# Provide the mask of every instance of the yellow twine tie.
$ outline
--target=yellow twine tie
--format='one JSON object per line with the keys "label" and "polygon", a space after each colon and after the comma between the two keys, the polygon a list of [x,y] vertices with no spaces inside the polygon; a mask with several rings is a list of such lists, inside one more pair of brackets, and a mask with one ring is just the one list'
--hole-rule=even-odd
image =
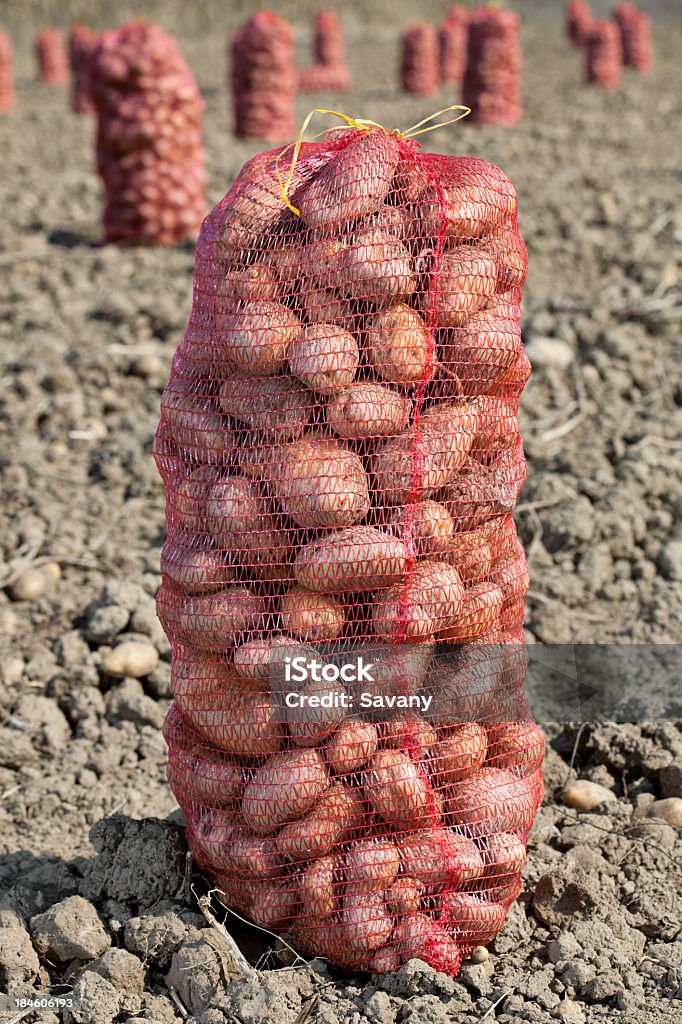
{"label": "yellow twine tie", "polygon": [[[359,131],[368,131],[377,130],[403,138],[411,138],[455,123],[471,113],[471,108],[457,104],[435,112],[405,131],[394,129],[391,133],[379,123],[369,119],[351,117],[340,112],[317,107],[310,111],[304,120],[295,142],[287,146],[278,154],[275,164],[275,168],[282,201],[296,216],[300,216],[300,212],[289,200],[289,191],[305,133],[313,117],[317,114],[327,114],[341,119],[349,126]],[[286,183],[282,178],[279,167],[280,159],[293,147],[294,152]],[[460,111],[459,115],[447,121],[429,125],[435,118],[451,111]],[[341,130],[342,125],[328,130]],[[315,138],[326,133],[326,130],[317,134]]]}

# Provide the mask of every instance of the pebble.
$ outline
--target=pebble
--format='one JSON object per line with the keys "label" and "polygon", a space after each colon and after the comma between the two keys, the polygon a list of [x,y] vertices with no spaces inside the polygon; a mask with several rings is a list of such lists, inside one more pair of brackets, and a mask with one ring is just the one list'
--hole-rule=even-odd
{"label": "pebble", "polygon": [[55,582],[59,581],[62,575],[61,567],[57,562],[51,561],[44,563],[41,567],[41,571],[50,579]]}
{"label": "pebble", "polygon": [[36,600],[43,596],[48,584],[49,578],[41,569],[31,568],[22,573],[10,587],[10,595],[13,601],[23,602]]}
{"label": "pebble", "polygon": [[555,1007],[551,1011],[551,1016],[556,1019],[560,1020],[566,1024],[583,1024],[586,1018],[582,1009],[578,1003],[569,999],[564,999]]}
{"label": "pebble", "polygon": [[525,353],[534,368],[553,368],[561,370],[565,370],[575,362],[575,355],[571,346],[556,338],[540,336],[529,339],[524,346]]}
{"label": "pebble", "polygon": [[678,797],[663,798],[665,799],[656,800],[643,806],[636,812],[638,817],[657,818],[661,819],[671,826],[682,827],[682,798]]}
{"label": "pebble", "polygon": [[130,677],[138,679],[151,674],[157,667],[159,658],[156,650],[152,645],[137,641],[125,641],[113,649],[104,653],[101,660],[101,669],[104,674],[118,678]]}
{"label": "pebble", "polygon": [[675,580],[682,580],[682,539],[674,539],[665,544],[661,551],[659,562],[660,568],[662,572],[668,579]]}
{"label": "pebble", "polygon": [[56,904],[44,913],[35,916],[30,920],[30,925],[34,946],[42,957],[52,961],[67,962],[74,959],[89,960],[98,956],[110,946],[111,941],[93,905],[80,896],[71,896]]}
{"label": "pebble", "polygon": [[95,644],[106,644],[114,640],[116,636],[124,630],[128,623],[131,614],[126,608],[119,605],[112,604],[100,606],[94,609],[88,618],[86,632],[88,638]]}
{"label": "pebble", "polygon": [[582,811],[592,811],[605,802],[614,801],[618,798],[613,792],[605,787],[587,780],[579,780],[568,785],[561,794],[563,802],[568,806]]}

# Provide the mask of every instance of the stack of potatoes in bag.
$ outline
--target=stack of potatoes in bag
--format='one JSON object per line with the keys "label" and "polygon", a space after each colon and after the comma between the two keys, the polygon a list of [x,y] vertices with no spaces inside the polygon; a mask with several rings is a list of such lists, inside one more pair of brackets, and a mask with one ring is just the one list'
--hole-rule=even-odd
{"label": "stack of potatoes in bag", "polygon": [[233,187],[204,222],[196,251],[193,310],[164,394],[154,453],[166,487],[168,533],[157,609],[172,644],[174,702],[166,722],[171,785],[184,812],[191,850],[228,905],[264,927],[287,932],[297,948],[358,970],[389,972],[415,955],[454,975],[468,950],[495,937],[520,886],[526,840],[541,794],[542,737],[523,702],[523,605],[529,577],[511,513],[526,474],[517,418],[519,394],[530,372],[518,324],[527,263],[512,182],[484,160],[423,154],[416,142],[382,130],[353,127],[312,143],[258,155],[244,166]]}

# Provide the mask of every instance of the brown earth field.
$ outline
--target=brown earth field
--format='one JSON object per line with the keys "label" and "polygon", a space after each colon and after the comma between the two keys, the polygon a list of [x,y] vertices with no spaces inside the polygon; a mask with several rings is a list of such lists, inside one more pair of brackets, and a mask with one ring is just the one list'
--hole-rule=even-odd
{"label": "brown earth field", "polygon": [[[65,91],[35,83],[29,46],[34,29],[78,17],[102,28],[114,17],[97,4],[1,3],[0,20],[18,39],[18,108],[0,119],[0,381],[0,1021],[107,1023],[114,1021],[201,1024],[444,1024],[476,1021],[671,1024],[682,1018],[682,725],[655,702],[634,722],[546,722],[545,798],[530,836],[523,890],[499,936],[453,979],[414,959],[388,976],[349,975],[323,962],[289,958],[282,944],[200,899],[207,885],[186,872],[180,813],[166,780],[162,723],[170,702],[170,651],[153,606],[165,529],[163,489],[150,452],[161,396],[192,302],[193,245],[131,250],[99,246],[102,192],[94,167],[94,123],[70,112]],[[613,93],[583,86],[581,57],[564,39],[561,3],[519,3],[523,19],[525,117],[520,127],[485,129],[459,124],[425,136],[425,149],[482,157],[503,168],[516,185],[530,265],[523,306],[523,335],[535,371],[520,401],[528,475],[516,515],[532,575],[526,619],[528,645],[599,645],[604,659],[628,645],[639,696],[651,685],[640,652],[664,652],[672,679],[679,680],[682,633],[682,224],[680,23],[675,4],[647,5],[655,19],[656,70],[647,76],[628,73]],[[414,14],[406,3],[367,9],[356,2],[343,12],[354,84],[351,94],[299,96],[299,120],[314,106],[333,107],[401,129],[459,98],[443,91],[433,102],[401,96],[397,87],[398,34]],[[224,196],[243,162],[264,147],[234,140],[225,82],[224,40],[243,15],[207,3],[181,16],[181,4],[121,5],[121,13],[152,13],[177,34],[207,101],[205,129],[211,205]],[[106,674],[107,654],[122,639],[140,640],[150,661],[140,680]],[[606,788],[593,811],[568,806],[561,797],[566,784],[579,778]],[[308,60],[309,7],[290,4],[281,10],[295,20],[299,61]],[[207,915],[216,914],[256,968],[245,966]],[[38,1011],[20,1000],[51,996],[72,1001]],[[443,9],[426,3],[423,14],[436,18]]]}

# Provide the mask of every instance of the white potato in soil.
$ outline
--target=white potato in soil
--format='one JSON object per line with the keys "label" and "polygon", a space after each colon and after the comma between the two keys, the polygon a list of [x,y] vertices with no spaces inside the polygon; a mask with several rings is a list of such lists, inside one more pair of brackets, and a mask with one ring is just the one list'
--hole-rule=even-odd
{"label": "white potato in soil", "polygon": [[289,370],[311,389],[323,395],[332,395],[338,390],[351,384],[355,377],[359,362],[359,350],[357,342],[353,334],[334,323],[314,323],[306,326],[298,337],[291,342],[288,349]]}

